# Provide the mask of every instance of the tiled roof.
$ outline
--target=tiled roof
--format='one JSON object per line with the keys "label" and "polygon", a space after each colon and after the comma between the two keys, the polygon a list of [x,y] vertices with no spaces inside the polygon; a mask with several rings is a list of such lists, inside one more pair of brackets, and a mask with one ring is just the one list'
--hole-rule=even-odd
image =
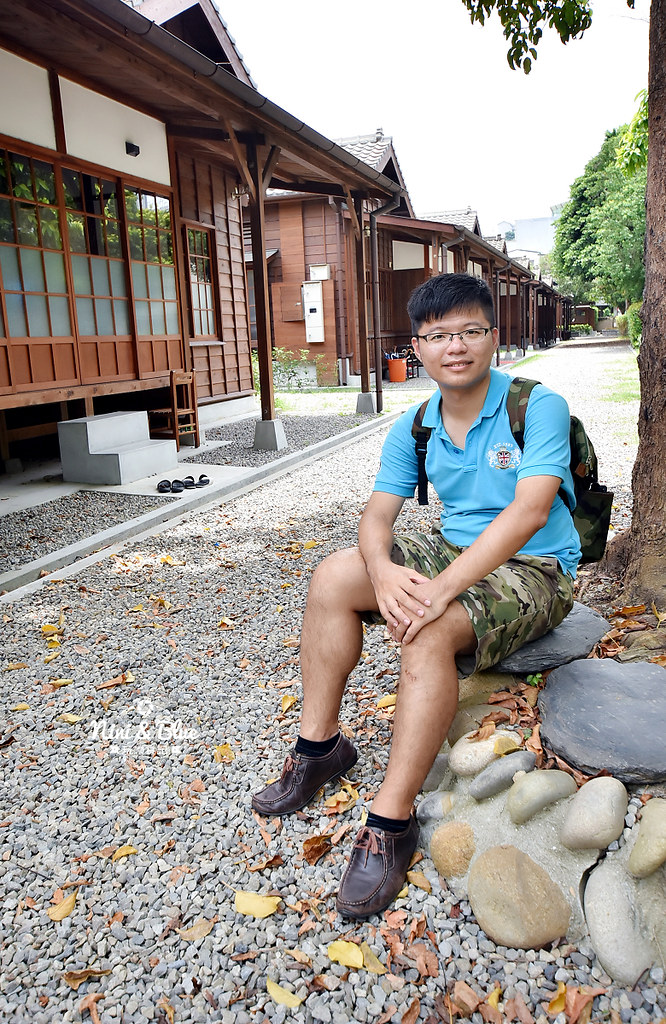
{"label": "tiled roof", "polygon": [[477,221],[477,213],[469,207],[465,209],[441,211],[431,213],[419,214],[419,219],[451,224],[456,224],[466,228],[471,231],[474,231]]}
{"label": "tiled roof", "polygon": [[333,140],[340,146],[376,170],[381,170],[385,164],[387,151],[392,150],[392,137],[387,137],[379,130],[371,135],[349,137]]}

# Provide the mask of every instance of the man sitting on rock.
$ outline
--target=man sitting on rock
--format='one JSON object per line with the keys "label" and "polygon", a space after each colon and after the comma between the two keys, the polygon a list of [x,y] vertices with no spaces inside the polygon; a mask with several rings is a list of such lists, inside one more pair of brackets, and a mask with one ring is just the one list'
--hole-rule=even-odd
{"label": "man sitting on rock", "polygon": [[337,909],[347,917],[363,918],[384,910],[401,889],[419,835],[412,805],[447,735],[458,705],[457,655],[475,655],[475,670],[487,669],[523,645],[557,626],[572,607],[573,581],[581,549],[570,512],[557,493],[562,484],[573,501],[569,441],[569,413],[565,400],[541,385],[533,390],[526,412],[523,452],[513,438],[505,402],[511,378],[490,366],[499,343],[491,291],[482,280],[463,274],[444,274],[424,282],[412,293],[408,304],[414,350],[438,388],[430,400],[423,421],[432,431],[427,454],[427,473],[442,502],[441,533],[393,535],[393,526],[405,499],[413,495],[417,481],[417,462],[412,427],[416,406],[398,419],[387,436],[375,485],[360,522],[358,547],[334,553],[319,565],[310,584],[301,637],[303,708],[299,739],[286,759],[281,778],[253,796],[252,807],[263,815],[286,815],[304,807],[324,784],[349,771],[358,759],[356,749],[338,730],[338,714],[345,685],[362,652],[362,623],[385,621],[392,638],[401,644],[401,670],[388,768],[365,823],[357,835],[337,897]]}

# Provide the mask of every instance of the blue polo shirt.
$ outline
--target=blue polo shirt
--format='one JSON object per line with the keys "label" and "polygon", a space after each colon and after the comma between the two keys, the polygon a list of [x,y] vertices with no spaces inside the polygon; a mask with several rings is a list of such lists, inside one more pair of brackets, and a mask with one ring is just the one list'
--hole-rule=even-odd
{"label": "blue polo shirt", "polygon": [[[442,502],[441,525],[445,539],[461,547],[468,547],[501,511],[513,501],[517,481],[531,476],[548,475],[560,478],[573,508],[575,500],[570,469],[569,412],[566,400],[542,385],[536,386],[530,396],[525,419],[524,449],[522,453],[513,436],[506,408],[506,397],[512,379],[504,373],[491,368],[489,389],[481,412],[468,431],[464,450],[453,444],[442,424],[439,389],[429,401],[422,423],[432,429],[426,460],[427,475]],[[385,441],[374,490],[407,498],[414,494],[418,478],[415,444],[411,431],[418,405],[414,405],[393,424]],[[562,569],[574,577],[580,556],[580,543],[569,511],[558,494],[554,500],[546,525],[532,536],[519,553],[556,556]]]}

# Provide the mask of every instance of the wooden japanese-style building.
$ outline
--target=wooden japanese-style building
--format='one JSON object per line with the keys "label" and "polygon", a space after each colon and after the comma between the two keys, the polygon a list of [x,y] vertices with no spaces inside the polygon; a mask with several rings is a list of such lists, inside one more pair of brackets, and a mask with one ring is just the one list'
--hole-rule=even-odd
{"label": "wooden japanese-style building", "polygon": [[[483,277],[494,291],[503,352],[547,345],[569,333],[571,303],[519,261],[510,259],[505,249],[484,240],[475,211],[451,211],[415,217],[392,142],[380,129],[373,135],[337,140],[340,145],[398,183],[404,192],[381,207],[378,201],[364,203],[361,217],[365,243],[365,303],[358,304],[358,280],[353,262],[353,218],[343,201],[294,191],[268,193],[266,203],[266,239],[271,298],[271,321],[274,346],[295,351],[303,350],[327,368],[330,382],[345,382],[351,374],[362,373],[362,349],[356,331],[358,306],[367,305],[374,366],[385,355],[409,346],[411,334],[405,306],[411,290],[429,276],[444,272],[469,272]],[[246,258],[252,267],[249,225],[245,224]],[[315,293],[311,319],[305,296]]]}
{"label": "wooden japanese-style building", "polygon": [[[117,0],[0,0],[0,86],[5,100],[0,107],[0,458],[6,463],[22,440],[54,432],[57,420],[158,404],[174,370],[196,368],[199,405],[229,401],[248,409],[257,382],[252,381],[249,308],[243,248],[241,203],[245,205],[255,252],[265,254],[264,195],[268,187],[320,194],[320,204],[345,202],[347,218],[356,218],[357,242],[346,255],[362,281],[362,242],[357,215],[364,202],[380,205],[404,193],[400,184],[324,137],[258,93],[212,0],[146,0],[133,6]],[[264,256],[253,267],[253,303],[259,359],[262,421],[274,421],[267,265]],[[365,309],[355,330],[363,338]]]}

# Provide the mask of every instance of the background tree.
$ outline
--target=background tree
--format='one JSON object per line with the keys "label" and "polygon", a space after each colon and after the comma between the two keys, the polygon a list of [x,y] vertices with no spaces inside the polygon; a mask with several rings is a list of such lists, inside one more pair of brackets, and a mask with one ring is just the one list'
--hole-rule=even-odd
{"label": "background tree", "polygon": [[[571,186],[569,199],[564,206],[556,227],[555,245],[553,253],[553,264],[560,288],[573,294],[575,303],[591,303],[602,297],[611,301],[609,296],[600,294],[595,282],[597,270],[598,223],[593,221],[593,216],[623,183],[623,175],[617,165],[616,152],[623,129],[607,132],[599,153],[588,162],[583,173]],[[640,259],[642,271],[642,252]]]}
{"label": "background tree", "polygon": [[[613,555],[625,568],[625,594],[627,598],[654,599],[662,609],[666,603],[666,396],[666,246],[666,33],[666,0],[651,0],[649,41],[647,186],[646,193],[645,282],[643,308],[643,336],[638,358],[641,389],[638,429],[639,447],[632,480],[634,503],[631,529],[612,544]],[[591,24],[592,16],[589,4],[584,0],[462,0],[474,20],[482,24],[493,9],[499,15],[509,47],[507,55],[510,66],[529,72],[544,25],[556,30],[563,42],[582,34]]]}
{"label": "background tree", "polygon": [[620,181],[601,205],[593,209],[589,218],[589,228],[595,236],[593,267],[596,275],[595,286],[596,298],[602,298],[616,306],[621,306],[625,309],[642,298],[645,280],[644,261],[646,171],[644,167],[631,176]]}

